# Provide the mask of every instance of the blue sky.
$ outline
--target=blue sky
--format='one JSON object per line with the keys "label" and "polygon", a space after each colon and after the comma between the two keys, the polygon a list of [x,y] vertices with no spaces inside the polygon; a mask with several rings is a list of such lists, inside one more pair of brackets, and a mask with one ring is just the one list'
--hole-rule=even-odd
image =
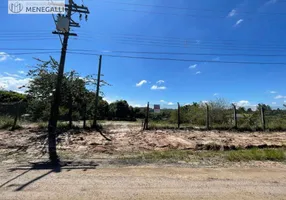
{"label": "blue sky", "polygon": [[[264,103],[274,106],[281,106],[286,100],[285,78],[286,72],[285,65],[265,64],[266,63],[286,63],[286,56],[257,56],[262,55],[284,55],[286,42],[285,33],[285,14],[286,2],[282,0],[199,0],[147,0],[143,1],[135,0],[84,0],[84,4],[89,7],[91,13],[87,22],[81,20],[81,28],[72,29],[78,34],[78,38],[73,38],[69,41],[68,50],[93,50],[88,53],[103,54],[102,71],[105,80],[113,86],[103,88],[107,100],[125,99],[133,105],[145,105],[148,100],[152,104],[160,103],[166,107],[171,107],[177,102],[184,104],[195,102],[211,100],[220,97],[232,102],[248,106]],[[24,74],[29,70],[27,66],[36,64],[32,57],[47,59],[50,54],[58,60],[60,56],[59,52],[38,54],[39,50],[14,50],[19,48],[36,49],[49,49],[60,50],[61,46],[58,36],[50,33],[56,29],[51,15],[7,15],[7,4],[6,0],[0,3],[0,16],[1,20],[0,35],[0,85],[6,89],[17,90],[19,86],[30,81]],[[98,55],[67,54],[67,60],[65,70],[75,69],[83,76],[97,73]],[[114,57],[107,56],[112,55],[159,58],[170,58],[176,60],[155,60]],[[177,53],[165,55],[141,52],[168,52]],[[240,62],[250,62],[263,63],[255,65],[244,64]],[[16,55],[23,52],[37,52],[29,55]],[[223,62],[239,62],[235,64],[228,64]],[[80,5],[82,0],[75,0]],[[125,53],[115,52],[111,51],[125,51]],[[183,56],[178,53],[188,53]],[[229,53],[233,56],[224,56]],[[73,17],[77,21],[77,15]]]}

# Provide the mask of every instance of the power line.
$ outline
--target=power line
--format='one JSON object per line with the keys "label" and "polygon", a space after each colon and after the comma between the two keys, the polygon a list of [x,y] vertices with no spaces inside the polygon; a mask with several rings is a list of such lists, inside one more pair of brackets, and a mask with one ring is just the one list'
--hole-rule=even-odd
{"label": "power line", "polygon": [[9,53],[11,55],[22,55],[37,54],[51,54],[60,53],[60,51],[49,51],[45,52],[41,51],[42,52],[23,52]]}
{"label": "power line", "polygon": [[[196,9],[188,7],[177,7],[173,6],[157,5],[146,4],[127,2],[109,1],[108,1],[105,0],[100,2],[107,3],[111,3],[125,5],[139,6],[146,7],[154,7],[170,9],[175,9],[189,11],[198,11],[215,12],[219,12],[227,14],[232,11],[228,11],[222,10],[204,9]],[[265,13],[257,13],[260,15],[286,15],[286,13],[267,13],[263,12]],[[239,14],[254,14],[251,12],[239,12]]]}
{"label": "power line", "polygon": [[[110,10],[115,11],[129,12],[144,13],[148,14],[163,15],[176,16],[187,17],[194,18],[199,19],[197,18],[203,19],[201,18],[213,20],[216,19],[226,19],[227,15],[210,16],[212,15],[206,16],[194,14],[185,14],[175,13],[165,12],[151,11],[147,10],[129,9],[111,8],[110,9]],[[251,17],[243,17],[244,19],[250,21],[254,19]],[[277,18],[268,18],[268,20],[277,20]],[[102,9],[103,8],[99,6],[98,9]],[[276,16],[271,16],[274,17]],[[260,19],[261,21],[261,18]]]}
{"label": "power line", "polygon": [[[186,59],[166,58],[147,57],[132,56],[129,56],[115,55],[103,54],[103,56],[114,57],[121,58],[140,59],[153,60],[168,61],[172,61],[191,62],[201,62],[214,63],[233,64],[240,64],[259,65],[286,65],[286,63],[276,63],[270,62],[272,63],[266,62],[257,62],[239,61],[226,61],[208,60],[204,60]],[[72,52],[68,52],[70,51],[66,52],[70,54],[89,55],[95,55],[99,56],[101,54],[90,53]]]}
{"label": "power line", "polygon": [[[188,48],[204,49],[211,50],[224,50],[243,51],[277,51],[281,52],[286,50],[285,48],[273,48],[263,49],[263,47],[258,47],[254,48],[248,47],[242,47],[230,45],[222,45],[200,44],[184,43],[186,44],[180,43],[169,43],[157,41],[145,41],[125,39],[117,39],[116,42],[121,44],[128,45],[133,45],[140,46],[138,45],[157,47],[162,47],[169,48],[174,47],[187,49]],[[93,39],[77,39],[75,40],[82,41],[86,41],[90,42],[91,41],[96,41]]]}
{"label": "power line", "polygon": [[[101,50],[85,49],[69,49],[70,52],[74,52],[72,51],[79,52],[90,52],[107,53],[105,52],[112,53],[116,53],[135,54],[143,54],[170,55],[183,55],[202,56],[220,56],[233,57],[237,56],[254,57],[285,57],[286,55],[286,54],[243,54],[237,53],[233,54],[227,53],[200,53],[180,52],[170,52],[142,51],[131,51],[115,50],[111,50],[105,51]],[[35,50],[40,51],[55,51],[59,49],[39,48],[0,48],[0,50],[4,51],[5,50],[21,51],[26,50],[31,51]]]}
{"label": "power line", "polygon": [[[226,50],[243,50],[247,51],[251,50],[262,51],[286,51],[286,45],[276,44],[261,44],[257,43],[244,44],[243,41],[227,40],[222,41],[218,40],[197,40],[180,38],[170,39],[173,37],[167,37],[159,38],[141,35],[128,35],[120,34],[115,36],[111,35],[110,37],[106,35],[97,35],[89,37],[84,35],[82,38],[74,40],[89,41],[93,41],[105,39],[104,37],[109,40],[113,40],[117,42],[129,45],[142,45],[164,47],[177,47],[190,48],[205,49],[212,50],[210,49],[219,50],[219,49]],[[23,40],[24,41],[37,40],[56,39],[50,35],[46,36],[42,34],[39,36],[36,34],[30,34],[25,36],[21,35],[5,35],[0,38],[0,41],[19,41]]]}
{"label": "power line", "polygon": [[[116,40],[120,39],[124,39],[125,41],[148,42],[159,42],[163,44],[179,44],[188,45],[192,44],[199,45],[212,45],[235,46],[239,45],[240,46],[247,46],[247,48],[254,46],[256,46],[260,48],[263,47],[270,47],[274,48],[281,47],[286,47],[285,45],[281,45],[281,41],[277,41],[277,43],[256,43],[252,41],[227,40],[220,40],[222,39],[215,40],[211,40],[201,39],[203,40],[192,38],[182,38],[163,36],[165,37],[157,36],[134,35],[130,34],[117,34],[113,35],[99,34],[93,34],[89,35],[86,35],[82,37],[80,37],[88,40],[95,39],[99,39],[103,38],[110,39],[110,38]],[[26,37],[19,37],[23,35],[22,33],[17,34],[17,33],[5,35],[0,33],[1,39],[15,39],[13,38],[21,39],[25,39],[29,37],[38,37],[36,38],[45,37],[46,39],[46,35],[43,34],[39,35],[37,34],[32,34],[24,35]]]}
{"label": "power line", "polygon": [[48,38],[33,38],[27,39],[23,38],[19,39],[4,39],[0,38],[0,41],[3,42],[15,42],[13,41],[18,42],[22,41],[25,42],[31,41],[46,40],[54,40],[57,38],[52,38],[46,37]]}
{"label": "power line", "polygon": [[[164,39],[166,40],[168,39],[184,41],[194,40],[192,41],[200,40],[204,42],[210,42],[208,41],[215,42],[233,42],[231,43],[237,42],[240,44],[242,43],[253,44],[254,40],[249,41],[245,40],[242,41],[238,40],[231,40],[229,39],[227,40],[223,38],[218,38],[210,40],[208,40],[201,38],[176,37],[164,36],[163,37],[158,35],[157,36],[138,34],[125,34],[119,33],[108,35],[105,33],[100,33],[102,34],[91,32],[92,33],[81,32],[79,31],[80,34],[84,35],[89,38],[92,36],[103,37],[101,36],[108,37],[117,37],[130,38],[134,38],[139,39],[137,38],[154,39]],[[19,36],[28,34],[29,35],[33,35],[38,36],[37,32],[38,33],[46,33],[49,31],[42,30],[26,31],[8,30],[10,31],[4,30],[0,32],[0,36]],[[264,44],[280,45],[282,41],[276,41],[272,42],[266,41],[268,42]],[[259,42],[261,41],[256,41]]]}
{"label": "power line", "polygon": [[[240,54],[218,53],[198,53],[180,52],[163,52],[145,51],[117,51],[111,50],[107,52],[110,53],[117,53],[136,54],[146,54],[169,55],[184,55],[203,56],[229,56],[229,57],[233,56],[237,56],[254,57],[285,57],[286,55],[286,54],[282,55],[274,54]],[[100,53],[105,53],[105,51],[92,50],[80,49],[69,49],[69,51],[80,51],[87,52],[96,51]]]}

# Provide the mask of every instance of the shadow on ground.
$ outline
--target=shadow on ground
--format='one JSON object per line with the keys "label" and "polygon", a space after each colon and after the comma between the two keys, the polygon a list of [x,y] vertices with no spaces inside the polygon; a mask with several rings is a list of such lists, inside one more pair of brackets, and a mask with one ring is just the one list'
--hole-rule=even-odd
{"label": "shadow on ground", "polygon": [[[25,171],[21,173],[2,184],[1,183],[0,188],[4,187],[5,186],[18,178],[26,174],[31,171],[36,170],[49,170],[49,171],[17,187],[14,191],[20,191],[22,190],[33,183],[43,178],[52,173],[59,173],[64,169],[69,171],[72,170],[83,170],[85,171],[89,169],[97,169],[95,168],[99,165],[98,164],[93,162],[94,161],[88,162],[62,161],[56,164],[48,162],[42,162],[30,163],[27,165],[22,165],[14,168],[10,168],[9,171],[10,172],[22,170]],[[9,185],[7,186],[11,186],[13,185]]]}

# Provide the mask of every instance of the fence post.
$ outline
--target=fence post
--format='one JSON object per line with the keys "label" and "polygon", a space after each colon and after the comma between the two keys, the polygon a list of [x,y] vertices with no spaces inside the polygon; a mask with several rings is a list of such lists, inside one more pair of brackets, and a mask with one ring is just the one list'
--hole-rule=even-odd
{"label": "fence post", "polygon": [[72,96],[70,92],[68,99],[68,104],[69,110],[68,114],[69,122],[69,129],[73,128],[72,127],[72,119],[73,107]]}
{"label": "fence post", "polygon": [[86,103],[84,103],[84,107],[83,110],[84,108],[83,113],[83,129],[86,129],[86,107],[87,107]]}
{"label": "fence post", "polygon": [[145,121],[145,125],[144,130],[147,130],[148,129],[149,115],[149,101],[147,104],[146,116]]}
{"label": "fence post", "polygon": [[264,132],[265,130],[265,109],[263,105],[261,107],[261,118],[262,128]]}
{"label": "fence post", "polygon": [[13,125],[11,131],[12,129],[12,131],[16,129],[17,121],[18,121],[19,111],[19,102],[15,104],[16,106],[15,105],[16,109],[15,116]]}
{"label": "fence post", "polygon": [[231,104],[233,105],[234,115],[234,127],[236,130],[238,126],[237,125],[237,114],[236,105],[235,104]]}
{"label": "fence post", "polygon": [[209,130],[210,128],[210,123],[209,118],[210,120],[209,113],[209,106],[206,102],[206,129]]}
{"label": "fence post", "polygon": [[180,116],[180,105],[178,101],[177,105],[178,103],[178,129],[180,129],[180,121],[181,123]]}

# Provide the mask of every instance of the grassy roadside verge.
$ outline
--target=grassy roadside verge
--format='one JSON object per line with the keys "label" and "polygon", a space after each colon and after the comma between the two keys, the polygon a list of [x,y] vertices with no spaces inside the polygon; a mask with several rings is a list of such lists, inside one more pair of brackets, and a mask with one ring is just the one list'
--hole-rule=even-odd
{"label": "grassy roadside verge", "polygon": [[154,151],[128,156],[123,156],[119,158],[119,162],[126,164],[132,164],[155,163],[175,163],[179,162],[188,163],[204,161],[207,162],[237,162],[244,161],[242,162],[255,161],[269,161],[286,162],[286,149],[273,149],[269,148],[265,149],[258,149],[254,148],[254,149],[241,150],[225,151],[202,151],[180,150]]}

